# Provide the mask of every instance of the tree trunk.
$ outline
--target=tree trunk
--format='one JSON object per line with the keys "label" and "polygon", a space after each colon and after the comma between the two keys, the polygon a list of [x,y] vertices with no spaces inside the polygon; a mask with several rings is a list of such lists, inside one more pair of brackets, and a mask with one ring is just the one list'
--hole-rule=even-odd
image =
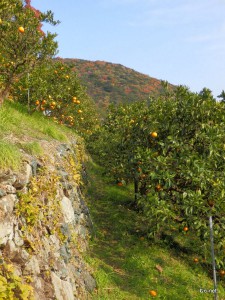
{"label": "tree trunk", "polygon": [[0,106],[2,106],[5,99],[8,97],[9,93],[9,87],[7,87],[1,91],[0,92]]}
{"label": "tree trunk", "polygon": [[134,196],[135,204],[137,204],[137,196],[139,191],[138,184],[138,179],[136,178],[134,178]]}

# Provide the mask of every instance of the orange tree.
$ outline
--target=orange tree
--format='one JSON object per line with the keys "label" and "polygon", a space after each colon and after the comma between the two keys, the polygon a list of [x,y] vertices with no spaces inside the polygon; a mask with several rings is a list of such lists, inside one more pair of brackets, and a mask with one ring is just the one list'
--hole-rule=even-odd
{"label": "orange tree", "polygon": [[87,94],[84,88],[80,83],[77,75],[71,67],[57,60],[49,59],[46,63],[34,68],[34,70],[27,76],[22,77],[20,81],[16,82],[13,86],[11,93],[13,99],[24,104],[28,103],[30,111],[40,110],[47,116],[53,119],[60,124],[64,124],[76,130],[81,134],[87,136],[91,133],[93,129],[98,123],[98,117],[94,103],[90,97]]}
{"label": "orange tree", "polygon": [[56,35],[50,33],[44,34],[41,28],[41,23],[47,22],[55,26],[58,22],[53,20],[53,13],[50,11],[43,13],[36,10],[30,5],[30,1],[16,0],[2,0],[0,6],[0,14],[1,18],[0,23],[0,41],[1,39],[0,48],[0,105],[6,97],[7,97],[14,82],[19,81],[21,77],[32,69],[37,64],[54,55],[55,55],[57,48],[57,44],[54,40]]}
{"label": "orange tree", "polygon": [[224,132],[225,126],[224,103],[217,103],[208,89],[203,89],[199,94],[190,92],[186,87],[178,87],[176,91],[144,103],[136,103],[128,107],[122,107],[112,108],[101,130],[93,136],[93,140],[97,141],[96,145],[93,142],[89,149],[100,155],[100,160],[117,179],[127,181],[134,180],[138,182],[136,191],[137,195],[136,200],[146,219],[146,224],[150,236],[159,237],[170,228],[182,228],[186,227],[193,231],[203,241],[209,241],[208,217],[212,213],[214,220],[214,230],[218,266],[224,265],[224,255],[225,203],[224,199],[225,191],[225,137]]}

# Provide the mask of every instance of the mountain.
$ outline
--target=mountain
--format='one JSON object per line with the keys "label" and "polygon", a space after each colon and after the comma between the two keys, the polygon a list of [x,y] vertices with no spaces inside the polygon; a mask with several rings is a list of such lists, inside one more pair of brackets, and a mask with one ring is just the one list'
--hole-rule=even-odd
{"label": "mountain", "polygon": [[[58,58],[71,66],[77,72],[82,84],[87,88],[87,92],[94,100],[101,111],[105,111],[110,103],[130,103],[139,100],[144,100],[151,96],[158,95],[162,89],[161,80],[143,74],[119,64],[101,61],[92,61],[80,59]],[[173,88],[173,85],[169,84],[169,87]]]}

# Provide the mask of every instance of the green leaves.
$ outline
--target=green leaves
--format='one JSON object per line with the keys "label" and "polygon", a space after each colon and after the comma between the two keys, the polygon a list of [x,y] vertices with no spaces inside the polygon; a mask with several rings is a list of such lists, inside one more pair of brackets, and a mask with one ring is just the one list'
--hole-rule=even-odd
{"label": "green leaves", "polygon": [[[180,87],[172,94],[165,94],[156,99],[151,99],[150,103],[140,102],[127,106],[111,107],[108,117],[98,133],[97,146],[95,150],[100,149],[104,156],[99,156],[99,161],[110,170],[114,170],[112,176],[123,177],[125,181],[138,180],[138,203],[147,219],[146,225],[149,229],[149,236],[158,236],[168,229],[168,223],[176,229],[180,222],[192,225],[191,229],[202,241],[208,238],[209,234],[208,227],[208,217],[212,212],[220,223],[220,226],[215,225],[215,243],[220,244],[223,239],[223,235],[225,203],[224,199],[225,191],[225,178],[224,149],[225,139],[224,104],[215,102],[209,90],[205,89],[198,94],[191,93],[186,87]],[[153,138],[149,133],[157,131],[157,138]]]}
{"label": "green leaves", "polygon": [[36,10],[30,6],[23,6],[23,1],[19,0],[10,1],[6,0],[1,12],[2,23],[0,26],[0,37],[1,41],[0,48],[0,80],[2,84],[0,91],[0,100],[3,101],[3,98],[7,96],[14,82],[20,79],[21,76],[32,70],[35,65],[44,60],[55,55],[57,50],[57,42],[54,40],[57,35],[49,33],[45,34],[41,31],[41,22],[48,22],[54,25],[58,22],[53,21],[53,16],[51,12],[42,15]]}

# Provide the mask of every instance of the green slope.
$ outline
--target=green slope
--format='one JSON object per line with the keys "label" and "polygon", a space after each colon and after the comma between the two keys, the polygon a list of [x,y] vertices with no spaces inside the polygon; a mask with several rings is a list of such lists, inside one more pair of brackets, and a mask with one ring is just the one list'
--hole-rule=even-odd
{"label": "green slope", "polygon": [[[131,200],[132,194],[132,190],[128,186],[119,187],[108,179],[102,176],[103,170],[93,163],[90,163],[88,167],[89,181],[88,196],[89,200],[88,203],[94,224],[94,233],[89,256],[87,260],[94,269],[98,287],[93,295],[93,299],[110,300],[126,300],[149,299],[153,298],[149,293],[150,290],[154,290],[158,293],[156,299],[180,300],[195,299],[214,299],[211,293],[201,293],[199,289],[213,289],[213,283],[206,269],[199,263],[193,263],[193,254],[186,250],[185,246],[175,248],[164,243],[159,244],[148,241],[144,235],[144,225],[141,220],[141,216],[127,207],[127,203]],[[225,299],[224,279],[219,279],[219,300]]]}

